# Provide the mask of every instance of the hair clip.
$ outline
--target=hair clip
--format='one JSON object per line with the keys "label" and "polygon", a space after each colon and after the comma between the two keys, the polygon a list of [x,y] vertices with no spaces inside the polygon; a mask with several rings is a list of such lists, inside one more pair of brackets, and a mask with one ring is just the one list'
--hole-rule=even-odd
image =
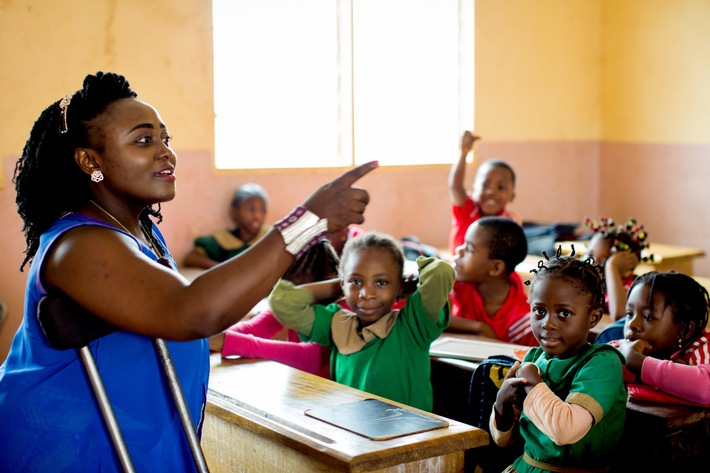
{"label": "hair clip", "polygon": [[66,95],[61,99],[59,103],[61,122],[60,134],[64,134],[68,132],[67,117],[67,110],[73,96],[73,95]]}

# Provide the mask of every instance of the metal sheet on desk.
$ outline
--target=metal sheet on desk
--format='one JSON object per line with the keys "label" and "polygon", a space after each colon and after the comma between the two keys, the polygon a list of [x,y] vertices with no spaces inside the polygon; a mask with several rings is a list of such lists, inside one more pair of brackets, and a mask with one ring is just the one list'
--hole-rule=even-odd
{"label": "metal sheet on desk", "polygon": [[490,342],[450,337],[441,337],[432,343],[430,349],[430,356],[453,358],[475,361],[481,361],[489,356],[502,354],[511,356],[522,360],[523,357],[530,347],[521,345],[498,342]]}

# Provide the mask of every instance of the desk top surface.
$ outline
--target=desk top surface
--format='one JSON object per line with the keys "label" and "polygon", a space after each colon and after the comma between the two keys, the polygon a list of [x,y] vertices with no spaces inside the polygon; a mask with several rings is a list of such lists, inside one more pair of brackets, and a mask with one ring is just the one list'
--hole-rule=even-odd
{"label": "desk top surface", "polygon": [[[329,463],[346,465],[367,471],[454,452],[488,444],[490,438],[486,432],[463,423],[448,419],[448,427],[386,440],[375,441],[305,415],[305,410],[324,406],[348,403],[369,398],[381,398],[272,361],[240,360],[222,360],[218,354],[211,356],[212,367],[209,387],[207,411],[228,421]],[[407,407],[392,401],[386,401],[396,405]]]}

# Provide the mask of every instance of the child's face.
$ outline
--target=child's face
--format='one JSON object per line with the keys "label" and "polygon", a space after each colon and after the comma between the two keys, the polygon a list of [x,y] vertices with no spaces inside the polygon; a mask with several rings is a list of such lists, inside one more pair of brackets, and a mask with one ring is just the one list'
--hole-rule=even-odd
{"label": "child's face", "polygon": [[512,175],[508,170],[500,166],[489,165],[484,163],[479,169],[474,180],[473,187],[472,198],[477,204],[484,216],[493,216],[497,215],[504,210],[507,204],[513,201],[515,195]]}
{"label": "child's face", "polygon": [[468,227],[466,234],[464,244],[457,248],[453,261],[453,265],[457,281],[477,283],[484,281],[489,274],[494,261],[489,258],[489,249],[487,243],[487,234],[485,229],[480,227],[476,221]]}
{"label": "child's face", "polygon": [[259,197],[251,197],[242,201],[236,206],[231,208],[230,212],[230,216],[235,223],[243,240],[249,240],[257,235],[264,223],[267,211],[267,206],[265,201]]}
{"label": "child's face", "polygon": [[344,264],[341,285],[346,302],[355,313],[363,326],[367,326],[375,322],[392,310],[392,306],[400,292],[402,277],[401,271],[393,257],[388,251],[378,248],[363,248],[354,251],[349,254]]}
{"label": "child's face", "polygon": [[604,265],[606,261],[612,254],[612,243],[609,239],[605,239],[602,235],[597,233],[591,239],[588,248],[588,255],[594,258],[595,265],[596,264]]}
{"label": "child's face", "polygon": [[679,327],[674,321],[674,314],[672,309],[665,304],[665,296],[657,291],[654,293],[653,310],[650,303],[650,287],[646,284],[635,285],[628,297],[626,307],[626,317],[624,333],[625,338],[629,340],[644,340],[652,346],[651,351],[644,353],[659,358],[667,358],[678,349],[677,342]]}
{"label": "child's face", "polygon": [[590,294],[580,291],[576,285],[562,278],[554,277],[548,277],[536,282],[529,295],[529,300],[531,308],[531,322],[532,330],[541,347],[550,357],[559,358],[568,358],[575,355],[588,344],[588,332],[600,321],[602,314],[602,309],[591,310],[590,305]]}

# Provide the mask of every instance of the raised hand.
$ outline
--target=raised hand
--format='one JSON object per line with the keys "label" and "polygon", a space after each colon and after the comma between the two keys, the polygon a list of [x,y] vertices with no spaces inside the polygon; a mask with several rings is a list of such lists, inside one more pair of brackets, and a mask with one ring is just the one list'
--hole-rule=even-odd
{"label": "raised hand", "polygon": [[474,134],[469,131],[465,131],[461,139],[461,152],[462,156],[466,156],[472,149],[475,142],[481,138]]}
{"label": "raised hand", "polygon": [[366,190],[353,186],[354,183],[378,166],[378,162],[374,161],[359,166],[339,176],[321,187],[308,197],[303,206],[320,217],[328,219],[328,230],[331,232],[339,230],[351,224],[361,224],[364,220],[364,212],[369,200],[369,195]]}

